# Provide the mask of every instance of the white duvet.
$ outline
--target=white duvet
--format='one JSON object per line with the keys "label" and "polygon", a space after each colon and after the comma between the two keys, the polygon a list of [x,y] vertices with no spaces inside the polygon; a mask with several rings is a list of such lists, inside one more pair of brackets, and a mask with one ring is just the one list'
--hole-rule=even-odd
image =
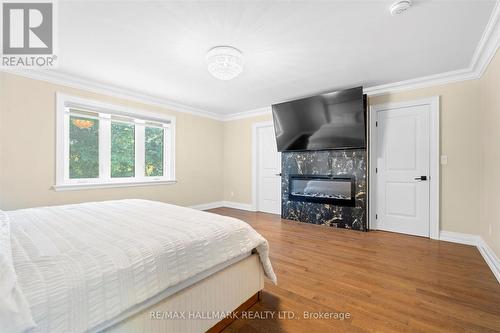
{"label": "white duvet", "polygon": [[89,330],[118,316],[125,311],[167,289],[204,271],[254,249],[258,251],[265,273],[272,281],[277,282],[268,257],[268,242],[245,222],[232,218],[163,203],[141,200],[122,200],[30,209],[7,212],[11,221],[11,233],[14,264],[21,288],[27,299],[37,326],[32,332],[81,332]]}

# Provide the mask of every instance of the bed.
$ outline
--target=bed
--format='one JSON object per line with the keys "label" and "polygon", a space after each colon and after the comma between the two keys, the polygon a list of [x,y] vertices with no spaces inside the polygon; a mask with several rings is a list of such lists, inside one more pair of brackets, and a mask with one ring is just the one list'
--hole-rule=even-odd
{"label": "bed", "polygon": [[28,332],[194,332],[217,331],[224,327],[224,318],[230,311],[250,305],[263,287],[264,276],[276,283],[276,278],[269,260],[267,241],[245,222],[232,218],[158,202],[143,200],[119,200],[50,207],[35,208],[6,212],[9,219],[13,262],[19,285],[29,305],[32,317],[37,325]]}

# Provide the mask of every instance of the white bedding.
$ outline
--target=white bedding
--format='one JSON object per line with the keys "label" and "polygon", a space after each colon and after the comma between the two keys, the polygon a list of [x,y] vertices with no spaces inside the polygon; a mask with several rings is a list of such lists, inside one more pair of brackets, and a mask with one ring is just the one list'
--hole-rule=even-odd
{"label": "white bedding", "polygon": [[141,200],[121,200],[73,205],[37,208],[7,212],[10,218],[14,264],[21,288],[27,299],[37,326],[32,332],[84,332],[96,328],[169,288],[213,267],[256,249],[259,254],[265,273],[272,281],[277,282],[268,257],[268,242],[246,223],[236,219],[157,202]]}

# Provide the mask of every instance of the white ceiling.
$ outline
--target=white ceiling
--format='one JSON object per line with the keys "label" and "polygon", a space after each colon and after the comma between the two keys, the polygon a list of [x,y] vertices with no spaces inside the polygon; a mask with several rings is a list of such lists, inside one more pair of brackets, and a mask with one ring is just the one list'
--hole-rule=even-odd
{"label": "white ceiling", "polygon": [[[98,1],[59,2],[59,30],[58,72],[76,77],[131,90],[220,114],[229,114],[267,106],[273,103],[335,89],[360,85],[367,87],[415,78],[464,68],[468,66],[494,6],[494,1],[434,1],[414,0],[414,6],[402,16],[391,17],[388,10],[392,1],[270,2],[191,2]],[[206,68],[205,53],[215,45],[231,45],[244,52],[245,66],[242,75],[230,81],[221,81],[211,77]]]}

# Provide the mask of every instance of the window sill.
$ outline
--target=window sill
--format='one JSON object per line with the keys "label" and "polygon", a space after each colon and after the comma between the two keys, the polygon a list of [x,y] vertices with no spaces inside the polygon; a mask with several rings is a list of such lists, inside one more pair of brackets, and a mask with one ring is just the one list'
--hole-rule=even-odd
{"label": "window sill", "polygon": [[102,183],[81,183],[67,184],[53,185],[52,188],[56,191],[68,191],[83,190],[92,189],[109,188],[132,187],[142,186],[163,185],[168,185],[177,183],[177,180],[152,180],[150,181],[144,181],[124,182]]}

